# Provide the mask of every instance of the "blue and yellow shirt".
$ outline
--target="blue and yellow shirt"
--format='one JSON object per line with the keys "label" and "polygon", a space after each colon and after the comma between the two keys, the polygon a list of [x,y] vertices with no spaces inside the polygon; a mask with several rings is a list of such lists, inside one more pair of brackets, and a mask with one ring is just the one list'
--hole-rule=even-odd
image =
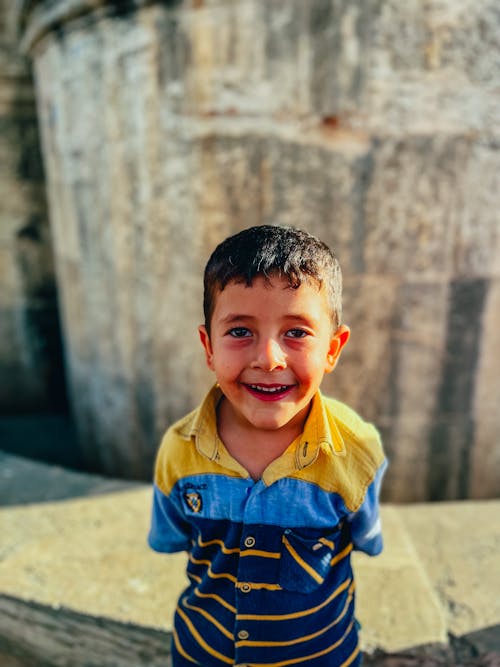
{"label": "blue and yellow shirt", "polygon": [[386,466],[378,432],[344,404],[316,393],[303,432],[278,459],[269,465],[258,482],[249,477],[248,472],[230,455],[216,432],[216,406],[222,395],[216,387],[207,396],[201,406],[171,427],[162,441],[156,463],[152,517],[149,545],[160,552],[189,551],[187,571],[190,584],[179,600],[174,623],[174,648],[188,664],[215,667],[230,665],[253,667],[300,665],[311,667],[356,665],[360,657],[354,615],[354,581],[349,557],[353,547],[374,556],[381,551],[382,541],[378,511],[378,497],[382,475]]}

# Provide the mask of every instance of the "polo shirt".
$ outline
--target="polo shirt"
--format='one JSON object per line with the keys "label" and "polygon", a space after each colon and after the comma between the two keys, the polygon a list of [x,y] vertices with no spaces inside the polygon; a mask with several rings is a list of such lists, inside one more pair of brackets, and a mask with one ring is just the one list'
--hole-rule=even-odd
{"label": "polo shirt", "polygon": [[338,667],[359,664],[359,649],[354,610],[355,585],[349,555],[354,548],[375,556],[382,548],[378,503],[379,489],[386,463],[377,430],[344,404],[316,393],[302,434],[256,480],[231,456],[216,432],[216,407],[223,394],[216,385],[195,410],[168,429],[162,441],[156,461],[151,525],[148,541],[153,550],[164,552],[188,551],[187,575],[190,583],[179,599],[174,621],[174,651],[188,664],[216,667],[231,665],[254,667],[301,665],[309,667]]}

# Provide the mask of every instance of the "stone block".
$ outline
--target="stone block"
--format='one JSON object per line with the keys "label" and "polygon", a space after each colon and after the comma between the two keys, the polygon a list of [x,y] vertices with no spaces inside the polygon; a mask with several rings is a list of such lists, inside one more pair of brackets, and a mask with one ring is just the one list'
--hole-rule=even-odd
{"label": "stone block", "polygon": [[[40,504],[89,496],[95,496],[133,490],[138,488],[133,482],[108,478],[75,470],[80,463],[74,443],[74,433],[68,416],[51,414],[0,418],[0,434],[3,446],[0,456],[0,506],[5,510],[8,506],[31,505]],[[65,467],[55,464],[54,461],[62,462]],[[39,459],[44,456],[44,463]]]}
{"label": "stone block", "polygon": [[118,622],[106,617],[100,617],[79,613],[63,607],[53,607],[0,594],[0,613],[2,620],[0,659],[3,667],[40,667],[46,665],[52,667],[64,667],[70,663],[73,667],[134,667],[146,664],[150,667],[171,667],[170,647],[170,637],[166,632]]}
{"label": "stone block", "polygon": [[369,558],[362,554],[354,554],[354,567],[357,584],[357,614],[362,627],[362,640],[365,650],[371,652],[376,648],[383,647],[386,652],[398,651],[420,644],[447,642],[446,622],[441,605],[424,570],[416,557],[415,548],[406,531],[398,509],[387,505],[382,513],[385,548],[381,555],[374,559]]}
{"label": "stone block", "polygon": [[469,143],[460,138],[437,136],[410,136],[404,139],[383,138],[373,144],[373,166],[369,178],[365,199],[365,227],[363,239],[363,263],[372,273],[393,272],[412,280],[433,279],[450,274],[453,269],[454,233],[456,222],[452,214],[461,198],[462,164],[468,153]]}
{"label": "stone block", "polygon": [[390,389],[397,381],[393,374],[393,357],[394,357],[392,324],[399,294],[399,283],[390,276],[379,276],[364,274],[350,275],[348,271],[344,275],[343,320],[351,329],[351,337],[333,373],[325,377],[322,387],[325,394],[334,396],[354,407],[367,420],[381,422],[382,416],[390,411]]}
{"label": "stone block", "polygon": [[3,29],[0,38],[0,77],[2,81],[0,96],[0,162],[2,166],[0,187],[0,412],[14,412],[45,409],[59,403],[61,398],[50,379],[58,372],[61,362],[55,305],[54,273],[50,234],[48,226],[43,177],[43,169],[38,141],[38,130],[34,94],[28,60],[19,54],[11,35],[4,34]]}
{"label": "stone block", "polygon": [[[42,509],[35,505],[21,506],[0,510],[2,535],[10,538],[3,540],[0,573],[0,589],[3,594],[37,602],[47,606],[60,606],[96,617],[106,617],[116,621],[154,628],[170,629],[177,596],[185,585],[185,555],[161,556],[150,551],[146,544],[151,498],[151,488],[119,492],[86,499],[77,499],[44,504]],[[123,567],[128,574],[123,577]]]}
{"label": "stone block", "polygon": [[218,3],[194,10],[185,9],[179,13],[173,38],[180,47],[175,58],[174,80],[167,83],[171,99],[176,97],[173,107],[183,114],[224,114],[257,115],[308,111],[309,101],[307,95],[307,35],[305,21],[307,10],[303,4],[295,0],[287,3],[283,2],[263,3],[254,1],[242,3]]}
{"label": "stone block", "polygon": [[420,502],[428,497],[428,480],[429,470],[434,463],[431,459],[431,455],[429,442],[432,425],[427,418],[419,418],[417,414],[412,416],[387,418],[378,423],[389,463],[389,467],[385,476],[382,489],[382,498],[394,502]]}
{"label": "stone block", "polygon": [[484,502],[440,503],[423,506],[419,505],[398,508],[398,512],[412,540],[418,555],[446,613],[447,624],[450,632],[458,637],[478,629],[500,625],[500,604],[497,592],[497,583],[500,579],[500,562],[497,556],[499,535],[498,501]]}
{"label": "stone block", "polygon": [[375,133],[399,134],[401,131],[420,135],[437,134],[460,134],[497,128],[495,92],[498,80],[498,69],[494,66],[495,34],[498,24],[494,0],[483,0],[477,3],[436,0],[426,4],[412,0],[403,4],[394,1],[380,3],[370,27],[372,33],[364,76],[365,83],[359,105],[349,119],[354,125],[368,127]]}
{"label": "stone block", "polygon": [[496,415],[500,404],[500,384],[497,380],[500,376],[500,337],[498,333],[500,329],[500,280],[490,281],[480,323],[468,323],[474,330],[481,330],[483,343],[479,348],[479,354],[473,403],[474,427],[474,441],[470,456],[470,497],[478,498],[497,497],[500,493],[500,482],[498,474],[500,467],[500,448]]}
{"label": "stone block", "polygon": [[486,137],[470,142],[460,162],[460,172],[453,176],[456,189],[454,197],[450,198],[450,217],[454,220],[453,237],[450,241],[453,249],[453,274],[463,279],[473,276],[482,277],[500,277],[500,215],[498,209],[498,193],[500,189],[500,158],[496,139]]}
{"label": "stone block", "polygon": [[[349,123],[350,115],[355,109],[359,108],[367,82],[365,77],[370,70],[370,59],[372,55],[372,42],[376,37],[376,28],[379,24],[380,2],[373,0],[361,4],[338,1],[323,1],[311,3],[308,16],[310,85],[311,111],[323,118],[330,118]],[[333,62],[337,63],[334,69],[330,66]]]}
{"label": "stone block", "polygon": [[391,346],[392,356],[391,379],[386,389],[392,399],[386,413],[395,416],[425,419],[431,422],[439,409],[436,405],[441,382],[442,367],[447,353],[447,324],[446,317],[449,295],[448,286],[445,281],[431,282],[407,282],[401,284],[397,299],[397,308],[393,322]]}
{"label": "stone block", "polygon": [[[486,313],[489,285],[498,274],[498,152],[493,110],[497,99],[494,34],[498,22],[494,0],[420,2],[316,0],[147,3],[117,11],[117,3],[76,3],[68,14],[68,0],[24,5],[20,23],[34,58],[66,335],[71,389],[82,437],[95,464],[109,471],[149,478],[156,444],[164,427],[194,406],[211,381],[196,342],[196,327],[201,321],[201,272],[211,249],[226,235],[253,224],[276,222],[301,226],[321,237],[337,251],[346,276],[346,319],[353,327],[353,338],[338,369],[325,383],[325,390],[347,401],[384,430],[393,466],[387,481],[398,499],[422,499],[427,488],[441,485],[442,468],[432,477],[433,454],[449,456],[457,478],[446,485],[445,496],[469,488],[470,438],[475,437],[475,373],[481,358],[490,359],[492,320]],[[496,450],[492,423],[482,414],[481,447]],[[480,395],[486,396],[493,380],[482,368]],[[476,335],[468,320],[491,322]],[[475,457],[473,479],[478,479],[481,457]]]}
{"label": "stone block", "polygon": [[[154,665],[168,653],[168,636],[178,596],[185,585],[185,554],[161,555],[150,552],[145,544],[151,497],[151,489],[143,488],[80,499],[6,508],[0,511],[1,530],[4,537],[0,574],[1,608],[9,622],[2,626],[2,646],[20,647],[28,654],[61,666],[71,657],[72,665],[88,664],[115,665],[118,654],[123,665],[139,664],[140,659]],[[382,515],[385,535],[385,553],[376,560],[357,555],[354,562],[358,586],[358,615],[363,625],[363,644],[365,649],[382,648],[387,652],[429,642],[446,642],[446,629],[440,607],[395,508],[384,506]],[[76,480],[77,489],[83,486]]]}

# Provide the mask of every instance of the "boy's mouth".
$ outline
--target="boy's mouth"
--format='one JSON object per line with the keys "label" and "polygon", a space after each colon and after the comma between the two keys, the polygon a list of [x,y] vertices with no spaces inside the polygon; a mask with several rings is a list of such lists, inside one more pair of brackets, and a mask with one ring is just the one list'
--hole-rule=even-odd
{"label": "boy's mouth", "polygon": [[249,393],[261,400],[269,401],[278,400],[282,398],[291,392],[295,385],[276,384],[266,385],[262,384],[244,383],[243,385]]}

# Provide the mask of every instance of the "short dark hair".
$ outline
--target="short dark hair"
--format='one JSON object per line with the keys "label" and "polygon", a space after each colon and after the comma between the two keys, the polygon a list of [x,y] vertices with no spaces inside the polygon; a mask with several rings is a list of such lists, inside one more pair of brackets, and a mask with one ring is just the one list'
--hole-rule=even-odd
{"label": "short dark hair", "polygon": [[326,244],[307,232],[295,228],[275,225],[263,225],[249,228],[227,238],[216,247],[206,265],[204,275],[204,308],[205,326],[209,334],[211,319],[215,306],[215,298],[218,291],[222,291],[229,282],[244,283],[250,287],[255,277],[260,276],[269,281],[274,275],[287,279],[290,287],[296,289],[305,281],[311,280],[317,284],[319,289],[325,285],[330,306],[333,325],[337,330],[341,323],[341,306],[342,279],[340,266],[334,254]]}

